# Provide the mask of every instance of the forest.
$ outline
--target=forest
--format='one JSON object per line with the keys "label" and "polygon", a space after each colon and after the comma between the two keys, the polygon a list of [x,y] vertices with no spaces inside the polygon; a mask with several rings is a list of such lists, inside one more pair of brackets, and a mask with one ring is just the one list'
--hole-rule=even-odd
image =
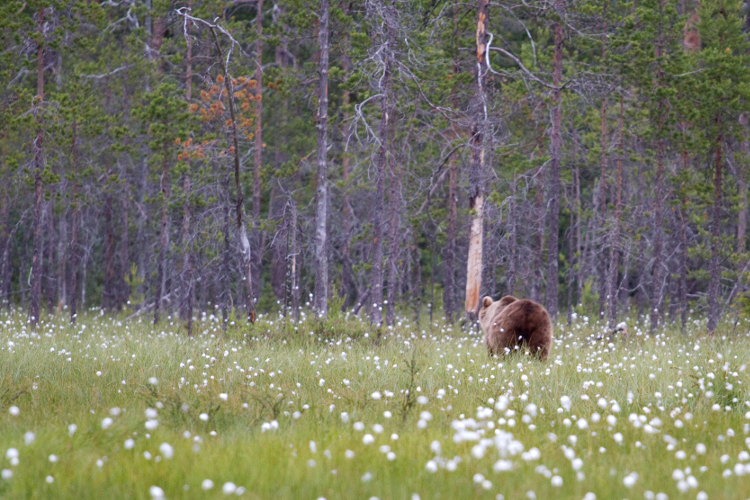
{"label": "forest", "polygon": [[253,322],[259,314],[355,314],[392,327],[402,317],[445,316],[449,322],[475,315],[482,296],[516,295],[542,302],[554,319],[589,314],[613,327],[624,316],[638,318],[651,333],[671,322],[685,327],[689,315],[706,318],[709,333],[723,318],[750,314],[750,253],[748,249],[748,157],[750,153],[750,8],[736,0],[515,0],[460,2],[426,0],[4,0],[0,6],[0,303],[21,309],[35,325],[44,314],[76,315],[89,309],[182,323],[189,334],[195,317],[214,314],[224,321]]}

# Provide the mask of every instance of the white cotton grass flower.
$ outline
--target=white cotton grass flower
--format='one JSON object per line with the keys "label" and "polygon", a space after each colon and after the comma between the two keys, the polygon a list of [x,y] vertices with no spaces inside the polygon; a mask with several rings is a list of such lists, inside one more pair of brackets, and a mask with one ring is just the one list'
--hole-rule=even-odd
{"label": "white cotton grass flower", "polygon": [[165,498],[163,489],[157,486],[151,486],[149,490],[149,492],[151,496],[154,500],[160,500]]}
{"label": "white cotton grass flower", "polygon": [[388,419],[392,418],[392,412],[390,411],[385,411],[383,414],[384,418]]}
{"label": "white cotton grass flower", "polygon": [[56,455],[52,454],[50,456],[49,454],[48,461],[51,463],[55,463],[58,461],[58,457]]}
{"label": "white cotton grass flower", "polygon": [[382,397],[381,393],[378,391],[376,391],[371,394],[371,398],[374,400],[380,400]]}
{"label": "white cotton grass flower", "polygon": [[438,469],[438,466],[436,462],[432,460],[428,461],[425,467],[428,472],[432,473],[436,473]]}
{"label": "white cotton grass flower", "polygon": [[353,459],[355,456],[355,452],[351,450],[347,449],[344,454],[346,459]]}
{"label": "white cotton grass flower", "polygon": [[155,430],[158,426],[158,421],[156,420],[147,420],[145,424],[146,429],[151,431]]}
{"label": "white cotton grass flower", "polygon": [[162,443],[159,448],[161,455],[166,459],[172,459],[174,455],[174,450],[172,446],[170,444],[166,443]]}
{"label": "white cotton grass flower", "polygon": [[1,476],[3,480],[9,480],[12,478],[13,474],[12,470],[8,469],[3,469],[0,473],[0,478]]}
{"label": "white cotton grass flower", "polygon": [[214,482],[210,479],[204,479],[201,484],[201,488],[206,491],[211,490],[214,486]]}
{"label": "white cotton grass flower", "polygon": [[237,491],[237,487],[234,483],[230,482],[226,482],[222,487],[222,492],[226,495],[232,494],[236,492]]}
{"label": "white cotton grass flower", "polygon": [[114,407],[109,410],[109,414],[114,417],[119,416],[122,412],[122,410],[118,407]]}
{"label": "white cotton grass flower", "polygon": [[363,442],[363,444],[368,445],[373,443],[375,439],[370,433],[364,435],[362,440]]}
{"label": "white cotton grass flower", "polygon": [[135,447],[135,442],[131,437],[124,442],[124,448],[127,450],[133,449],[134,445]]}
{"label": "white cotton grass flower", "polygon": [[417,398],[417,402],[421,405],[424,405],[428,404],[428,399],[426,396],[422,395]]}
{"label": "white cotton grass flower", "polygon": [[102,420],[101,425],[102,429],[105,430],[109,428],[112,424],[114,419],[107,417]]}
{"label": "white cotton grass flower", "polygon": [[20,415],[20,409],[16,406],[14,405],[9,408],[9,412],[11,416],[16,416]]}
{"label": "white cotton grass flower", "polygon": [[15,448],[9,448],[6,452],[6,459],[11,460],[19,457],[19,453],[17,449]]}
{"label": "white cotton grass flower", "polygon": [[150,377],[148,380],[148,382],[152,385],[157,385],[158,383],[158,379],[155,377]]}
{"label": "white cotton grass flower", "polygon": [[377,434],[382,434],[384,430],[384,427],[380,424],[374,424],[372,427],[374,432]]}
{"label": "white cotton grass flower", "polygon": [[24,439],[25,445],[29,446],[30,445],[35,441],[35,435],[33,432],[29,431],[24,434]]}
{"label": "white cotton grass flower", "polygon": [[399,438],[398,434],[394,433],[390,435],[391,440],[395,441],[399,439]]}
{"label": "white cotton grass flower", "polygon": [[310,452],[314,454],[315,453],[317,452],[317,446],[315,442],[313,441],[309,441],[309,446]]}
{"label": "white cotton grass flower", "polygon": [[77,425],[73,423],[72,423],[68,425],[68,433],[71,438],[76,432],[77,430]]}
{"label": "white cotton grass flower", "polygon": [[431,442],[430,448],[431,450],[434,454],[439,455],[441,454],[441,444],[439,441],[435,440]]}
{"label": "white cotton grass flower", "polygon": [[50,484],[54,483],[54,477],[50,475],[48,475],[45,479],[46,483]]}
{"label": "white cotton grass flower", "polygon": [[362,431],[366,428],[365,427],[364,423],[360,422],[355,422],[353,425],[354,430],[357,431]]}
{"label": "white cotton grass flower", "polygon": [[340,416],[341,420],[343,423],[347,423],[349,420],[349,416],[347,412],[342,412]]}
{"label": "white cotton grass flower", "polygon": [[158,417],[158,413],[156,409],[150,408],[149,408],[144,411],[146,419],[151,420],[155,419]]}
{"label": "white cotton grass flower", "polygon": [[199,419],[202,421],[208,421],[209,419],[209,417],[207,413],[202,413],[199,415]]}
{"label": "white cotton grass flower", "polygon": [[563,484],[563,479],[558,475],[551,477],[551,483],[553,487],[561,487]]}
{"label": "white cotton grass flower", "polygon": [[623,478],[623,484],[628,488],[632,488],[635,484],[638,478],[639,477],[637,473],[633,472]]}
{"label": "white cotton grass flower", "polygon": [[565,411],[570,411],[572,403],[571,398],[568,396],[562,396],[560,399],[561,405]]}
{"label": "white cotton grass flower", "polygon": [[226,393],[220,393],[219,396],[222,401],[227,401],[228,399],[228,394]]}

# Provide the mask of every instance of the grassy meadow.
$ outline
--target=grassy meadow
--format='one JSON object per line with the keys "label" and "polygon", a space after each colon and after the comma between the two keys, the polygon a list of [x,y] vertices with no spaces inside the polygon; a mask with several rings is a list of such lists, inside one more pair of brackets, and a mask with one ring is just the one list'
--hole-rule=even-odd
{"label": "grassy meadow", "polygon": [[630,321],[626,336],[596,340],[603,329],[584,317],[557,324],[551,358],[544,364],[521,353],[489,359],[480,334],[438,321],[417,325],[405,319],[394,328],[378,331],[358,319],[337,318],[324,323],[308,318],[296,325],[279,318],[261,317],[254,326],[232,324],[225,335],[218,317],[198,317],[195,336],[189,339],[176,321],[154,327],[144,319],[113,318],[90,312],[71,327],[65,317],[48,317],[36,332],[28,328],[22,311],[0,312],[0,498],[150,499],[156,498],[341,499],[659,499],[744,499],[750,497],[750,369],[750,324],[724,325],[713,339],[704,335],[705,323],[696,319],[684,334],[675,326],[651,338]]}

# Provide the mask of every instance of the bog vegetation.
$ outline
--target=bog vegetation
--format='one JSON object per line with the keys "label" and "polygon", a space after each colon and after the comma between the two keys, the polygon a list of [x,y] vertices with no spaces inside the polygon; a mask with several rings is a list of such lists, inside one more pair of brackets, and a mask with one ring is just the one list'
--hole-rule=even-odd
{"label": "bog vegetation", "polygon": [[325,322],[309,317],[298,322],[263,315],[251,326],[231,325],[224,336],[220,317],[205,315],[195,321],[195,335],[189,339],[178,325],[165,322],[156,329],[148,322],[86,314],[73,327],[62,317],[41,322],[37,331],[28,328],[23,310],[3,314],[0,329],[0,495],[4,498],[226,498],[365,499],[530,498],[591,499],[743,498],[750,489],[750,397],[747,364],[750,360],[750,324],[720,324],[714,337],[705,336],[705,320],[690,318],[685,334],[672,327],[651,336],[631,324],[625,337],[600,338],[604,325],[576,315],[571,324],[557,324],[550,360],[544,364],[521,353],[489,359],[480,334],[455,328],[441,319],[420,326],[400,317],[393,328],[378,330],[358,319],[333,318]]}

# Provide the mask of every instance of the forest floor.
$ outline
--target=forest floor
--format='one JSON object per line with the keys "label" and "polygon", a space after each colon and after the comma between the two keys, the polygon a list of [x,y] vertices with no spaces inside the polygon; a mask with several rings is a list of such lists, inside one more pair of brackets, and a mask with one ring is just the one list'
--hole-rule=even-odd
{"label": "forest floor", "polygon": [[230,494],[252,499],[551,499],[744,499],[750,496],[750,369],[750,323],[724,326],[713,339],[703,335],[706,322],[695,320],[684,334],[675,327],[651,338],[631,323],[627,337],[592,341],[602,329],[581,318],[556,325],[554,346],[546,364],[522,355],[488,359],[481,335],[439,322],[417,326],[407,320],[379,335],[361,320],[337,318],[324,324],[308,318],[297,325],[262,316],[253,327],[232,325],[224,336],[219,319],[205,316],[195,323],[196,335],[189,339],[177,322],[158,325],[89,313],[72,328],[64,317],[50,317],[34,332],[25,323],[25,314],[0,312],[0,498],[64,498],[224,498]]}

